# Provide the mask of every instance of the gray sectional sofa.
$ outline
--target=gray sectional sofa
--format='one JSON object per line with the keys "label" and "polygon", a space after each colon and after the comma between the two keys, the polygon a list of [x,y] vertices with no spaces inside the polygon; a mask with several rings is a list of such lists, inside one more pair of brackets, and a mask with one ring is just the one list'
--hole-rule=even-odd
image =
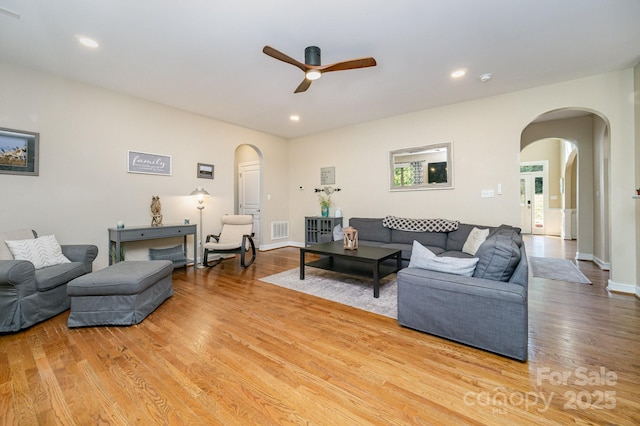
{"label": "gray sectional sofa", "polygon": [[[384,226],[382,218],[351,218],[348,224],[358,230],[359,244],[402,249],[403,265],[408,266],[412,253],[413,241],[417,241],[438,256],[461,258],[478,257],[478,262],[472,276],[465,276],[414,267],[407,267],[398,272],[398,321],[400,325],[526,362],[528,354],[528,265],[526,252],[519,229],[508,226],[491,227],[459,223],[456,230],[441,232],[415,232]],[[489,229],[489,235],[473,256],[461,250],[474,227],[480,229]]]}
{"label": "gray sectional sofa", "polygon": [[5,239],[22,239],[37,236],[34,230],[32,235],[25,235],[22,229],[19,233],[6,233],[0,234],[0,242],[3,246],[0,252],[0,333],[15,332],[62,313],[70,307],[70,300],[67,294],[67,282],[92,271],[92,264],[98,253],[98,248],[94,245],[61,245],[62,252],[71,262],[35,269],[34,264],[26,260],[17,260],[7,257],[11,254],[5,244]]}

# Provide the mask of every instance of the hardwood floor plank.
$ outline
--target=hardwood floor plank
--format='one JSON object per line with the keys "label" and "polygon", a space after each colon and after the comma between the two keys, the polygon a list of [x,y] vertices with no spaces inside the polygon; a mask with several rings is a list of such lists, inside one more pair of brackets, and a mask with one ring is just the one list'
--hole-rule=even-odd
{"label": "hardwood floor plank", "polygon": [[[297,267],[299,258],[295,247],[259,253],[254,265],[242,270],[236,258],[209,269],[182,268],[173,272],[174,295],[137,326],[67,329],[68,311],[20,333],[0,335],[0,423],[5,424],[171,424],[276,425],[299,424],[417,425],[438,424],[640,424],[640,332],[640,303],[636,297],[607,292],[608,274],[589,262],[575,262],[594,285],[588,285],[531,278],[529,292],[529,362],[523,363],[399,326],[395,320],[259,281],[263,277]],[[575,257],[575,242],[551,238],[524,237],[530,256]],[[607,382],[598,375],[616,375]]]}

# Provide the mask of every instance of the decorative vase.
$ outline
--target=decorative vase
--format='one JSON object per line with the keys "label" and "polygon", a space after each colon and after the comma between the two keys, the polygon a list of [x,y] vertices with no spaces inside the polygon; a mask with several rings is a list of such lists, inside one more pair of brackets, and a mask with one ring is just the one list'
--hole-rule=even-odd
{"label": "decorative vase", "polygon": [[322,205],[324,206],[321,206],[321,213],[322,217],[328,217],[329,215],[329,208],[330,207]]}

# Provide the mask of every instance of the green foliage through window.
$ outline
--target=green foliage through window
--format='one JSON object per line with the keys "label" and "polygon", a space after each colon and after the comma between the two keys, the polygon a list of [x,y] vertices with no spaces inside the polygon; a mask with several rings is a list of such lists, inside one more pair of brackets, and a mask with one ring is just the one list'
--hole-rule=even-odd
{"label": "green foliage through window", "polygon": [[535,194],[538,195],[543,194],[543,178],[541,177],[536,177],[535,180]]}
{"label": "green foliage through window", "polygon": [[543,170],[543,165],[524,165],[520,166],[520,172],[523,173],[538,172],[542,172]]}
{"label": "green foliage through window", "polygon": [[408,165],[402,167],[394,167],[394,186],[405,186],[412,185],[413,181],[413,175],[412,168]]}

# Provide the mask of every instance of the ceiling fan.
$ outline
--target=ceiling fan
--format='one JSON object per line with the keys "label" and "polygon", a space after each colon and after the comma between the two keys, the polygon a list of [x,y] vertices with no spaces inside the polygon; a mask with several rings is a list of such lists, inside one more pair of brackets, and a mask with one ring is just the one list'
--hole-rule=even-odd
{"label": "ceiling fan", "polygon": [[298,93],[306,91],[310,86],[313,80],[319,79],[322,74],[327,72],[338,71],[362,68],[375,66],[376,62],[374,58],[370,57],[361,58],[343,61],[327,65],[321,65],[321,51],[319,47],[315,46],[310,46],[305,48],[305,62],[304,64],[273,48],[269,46],[265,46],[262,51],[267,55],[300,68],[305,74],[305,78],[296,89],[293,93]]}

